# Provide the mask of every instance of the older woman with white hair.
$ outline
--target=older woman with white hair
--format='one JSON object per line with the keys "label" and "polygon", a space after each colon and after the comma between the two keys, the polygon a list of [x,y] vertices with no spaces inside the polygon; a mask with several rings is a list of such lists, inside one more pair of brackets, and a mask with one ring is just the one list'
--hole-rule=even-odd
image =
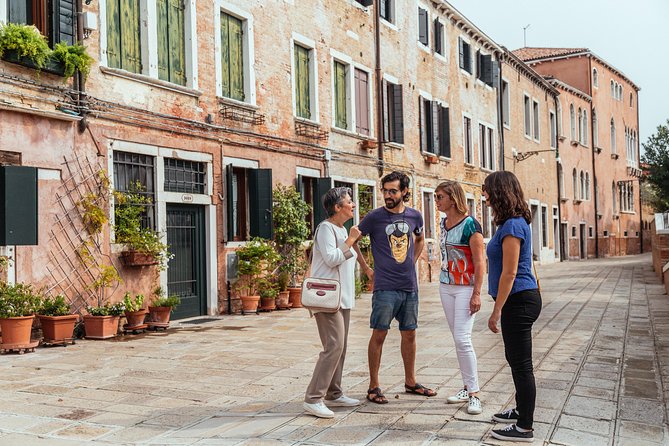
{"label": "older woman with white hair", "polygon": [[327,407],[350,407],[359,405],[360,401],[344,395],[341,385],[343,369],[346,354],[350,312],[354,305],[355,295],[355,270],[356,254],[352,247],[360,236],[360,232],[357,226],[353,226],[348,233],[344,224],[353,217],[355,208],[351,189],[346,187],[336,187],[328,191],[322,198],[323,205],[329,217],[318,225],[315,233],[311,267],[311,276],[339,280],[341,287],[341,305],[339,310],[333,313],[323,312],[314,313],[323,349],[319,356],[311,381],[306,391],[303,407],[307,413],[322,418],[332,418],[335,414]]}

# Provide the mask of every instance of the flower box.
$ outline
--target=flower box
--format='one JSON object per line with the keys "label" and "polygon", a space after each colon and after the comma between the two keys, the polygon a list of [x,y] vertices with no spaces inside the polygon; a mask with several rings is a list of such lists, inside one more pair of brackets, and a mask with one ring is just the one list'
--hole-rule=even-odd
{"label": "flower box", "polygon": [[127,266],[146,266],[157,265],[159,262],[154,255],[145,253],[137,251],[122,251],[121,255],[123,263]]}
{"label": "flower box", "polygon": [[52,58],[48,59],[44,68],[39,68],[32,59],[24,56],[20,56],[17,50],[7,50],[2,54],[2,59],[8,62],[20,65],[39,71],[54,74],[60,76],[64,76],[65,68],[63,63]]}

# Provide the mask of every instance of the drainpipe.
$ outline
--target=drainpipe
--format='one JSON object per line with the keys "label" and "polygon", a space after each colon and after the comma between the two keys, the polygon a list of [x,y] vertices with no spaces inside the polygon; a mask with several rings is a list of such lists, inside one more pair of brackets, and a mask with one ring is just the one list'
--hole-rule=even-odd
{"label": "drainpipe", "polygon": [[592,119],[593,113],[592,68],[592,57],[588,57],[588,61],[589,71],[588,75],[589,85],[589,89],[591,93],[590,114],[590,124],[591,136],[590,141],[592,146],[591,151],[593,175],[593,181],[594,191],[593,195],[594,199],[595,216],[594,221],[595,243],[595,258],[599,258],[599,243],[598,220],[598,190],[597,186],[598,184],[596,170],[594,138],[594,127]]}
{"label": "drainpipe", "polygon": [[554,142],[556,150],[556,163],[557,185],[558,223],[558,237],[553,238],[559,240],[559,261],[562,262],[565,258],[565,254],[563,248],[565,245],[562,239],[561,226],[562,228],[561,215],[561,190],[560,175],[561,163],[558,162],[559,156],[559,142],[558,109],[558,98],[556,94],[554,97],[555,117],[555,138]]}
{"label": "drainpipe", "polygon": [[[79,123],[79,132],[82,133],[87,129],[88,125],[86,117],[86,112],[82,111],[82,108],[85,101],[85,94],[84,77],[82,73],[77,70],[74,80],[74,88],[78,91],[77,100],[77,104],[79,112],[84,118]],[[76,43],[82,43],[84,34],[82,15],[83,15],[83,9],[82,0],[76,0],[75,5]]]}
{"label": "drainpipe", "polygon": [[[498,123],[500,143],[500,147],[499,154],[500,158],[499,162],[500,170],[505,170],[505,160],[504,153],[505,149],[504,144],[504,136],[503,113],[503,96],[502,87],[503,83],[502,78],[502,57],[499,57],[498,60],[499,73],[497,89],[498,117]],[[501,56],[505,55],[502,52]]]}
{"label": "drainpipe", "polygon": [[377,96],[376,116],[377,126],[377,139],[378,161],[378,174],[380,178],[383,174],[384,166],[384,137],[383,114],[383,86],[381,68],[380,29],[380,0],[376,0],[375,5],[374,30],[375,36],[374,45],[375,43],[375,72]]}

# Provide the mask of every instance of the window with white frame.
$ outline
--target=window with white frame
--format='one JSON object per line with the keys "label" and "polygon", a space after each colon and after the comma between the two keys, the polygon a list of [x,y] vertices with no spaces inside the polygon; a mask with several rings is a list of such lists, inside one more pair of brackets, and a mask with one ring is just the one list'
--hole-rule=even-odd
{"label": "window with white frame", "polygon": [[125,193],[129,192],[140,195],[146,199],[142,205],[143,209],[141,221],[143,227],[152,229],[156,229],[156,212],[155,207],[157,187],[156,186],[156,179],[155,156],[114,150],[113,153],[113,172],[114,190]]}
{"label": "window with white frame", "polygon": [[634,106],[634,101],[633,94],[634,93],[630,92],[629,97],[629,104],[630,108],[633,108]]}
{"label": "window with white frame", "polygon": [[370,99],[370,86],[369,79],[370,77],[368,72],[358,68],[354,68],[354,78],[355,100],[353,104],[355,109],[355,118],[356,132],[361,135],[370,136],[370,118],[371,114]]}
{"label": "window with white frame", "polygon": [[469,196],[466,200],[468,212],[469,214],[472,218],[476,218],[476,203],[474,198],[469,198]]}
{"label": "window with white frame", "polygon": [[532,118],[531,101],[530,96],[524,95],[524,126],[525,136],[530,137],[532,136]]}
{"label": "window with white frame", "polygon": [[0,0],[0,22],[34,25],[45,38],[48,45],[52,48],[62,41],[72,45],[76,39],[74,23],[76,13],[75,8],[75,2],[71,0]]}
{"label": "window with white frame", "polygon": [[598,119],[596,109],[593,108],[593,113],[592,117],[593,125],[593,147],[597,148],[599,144],[598,141]]}
{"label": "window with white frame", "polygon": [[424,236],[428,239],[432,239],[436,237],[435,220],[435,213],[434,190],[423,190],[422,194],[422,198],[423,214],[425,225],[425,231]]}
{"label": "window with white frame", "polygon": [[578,190],[578,177],[577,170],[574,168],[572,172],[572,177],[573,197],[574,201],[576,201],[579,199]]}
{"label": "window with white frame", "polygon": [[215,45],[220,55],[216,61],[217,83],[217,91],[219,96],[244,102],[255,104],[255,79],[253,69],[253,28],[252,24],[253,16],[246,12],[223,3],[215,19],[215,25],[221,30],[215,37]]}
{"label": "window with white frame", "polygon": [[378,0],[378,4],[380,9],[379,13],[381,18],[390,23],[395,23],[395,0]]}
{"label": "window with white frame", "polygon": [[464,159],[466,164],[474,164],[474,156],[472,140],[472,129],[471,118],[467,116],[464,116],[463,121]]}
{"label": "window with white frame", "polygon": [[598,76],[598,72],[597,68],[593,68],[593,84],[594,88],[598,88],[599,84]]}
{"label": "window with white frame", "polygon": [[616,141],[616,131],[614,119],[612,116],[610,123],[610,139],[611,153],[613,154],[617,154]]}
{"label": "window with white frame", "polygon": [[293,68],[294,104],[295,116],[301,118],[318,121],[317,102],[317,71],[315,43],[304,38],[293,37]]}
{"label": "window with white frame", "polygon": [[488,206],[486,201],[483,197],[481,200],[481,210],[482,208],[481,217],[481,224],[484,238],[488,239],[492,237],[496,231],[496,228],[493,221],[492,212],[492,207]]}
{"label": "window with white frame", "polygon": [[465,40],[460,36],[458,40],[459,50],[459,67],[463,70],[472,75],[473,68],[472,70],[471,44]]}
{"label": "window with white frame", "polygon": [[587,112],[584,108],[582,116],[582,139],[581,143],[585,146],[589,145],[588,144],[588,117]]}
{"label": "window with white frame", "polygon": [[582,126],[583,122],[582,117],[582,110],[579,106],[577,114],[578,134],[577,133],[578,142],[582,144],[583,138],[583,130]]}
{"label": "window with white frame", "polygon": [[624,181],[618,181],[618,195],[620,206],[620,210],[623,212],[634,212],[634,188],[631,180],[626,180]]}
{"label": "window with white frame", "polygon": [[479,142],[480,162],[480,166],[485,169],[494,170],[495,162],[495,151],[494,132],[493,128],[480,123],[479,126]]}
{"label": "window with white frame", "polygon": [[611,79],[610,82],[610,91],[611,97],[615,99],[616,97],[616,90],[617,92],[616,86],[613,79]]}
{"label": "window with white frame", "polygon": [[540,140],[540,125],[539,108],[539,104],[537,101],[533,101],[533,137],[536,141]]}
{"label": "window with white frame", "polygon": [[394,142],[400,144],[404,144],[403,97],[403,89],[401,84],[391,82],[384,79],[384,111],[383,115],[384,121],[384,137],[385,141]]}
{"label": "window with white frame", "polygon": [[612,213],[615,215],[619,214],[618,213],[617,198],[617,190],[615,182],[615,180],[612,184],[611,190],[612,196]]}
{"label": "window with white frame", "polygon": [[570,110],[569,108],[570,118],[570,140],[572,141],[576,141],[576,121],[574,105],[570,103]]}
{"label": "window with white frame", "polygon": [[562,114],[563,110],[562,107],[561,102],[558,98],[557,103],[557,118],[556,116],[557,124],[557,128],[558,136],[562,137],[563,135],[564,137],[563,128],[563,119]]}
{"label": "window with white frame", "polygon": [[450,127],[449,108],[438,101],[429,100],[419,96],[419,109],[421,148],[422,152],[437,154],[442,157],[451,158],[450,141]]}
{"label": "window with white frame", "polygon": [[590,201],[591,197],[591,185],[589,172],[585,171],[585,199]]}
{"label": "window with white frame", "polygon": [[579,198],[582,200],[586,199],[585,198],[586,191],[585,184],[585,175],[583,171],[580,171],[579,178],[580,176],[580,193]]}
{"label": "window with white frame", "polygon": [[101,64],[105,66],[148,76],[179,85],[197,88],[197,72],[196,31],[195,16],[192,2],[185,2],[165,0],[130,2],[119,0],[100,0],[100,13],[103,30],[101,34],[102,53]]}
{"label": "window with white frame", "polygon": [[565,190],[565,186],[564,169],[562,165],[563,164],[558,163],[558,167],[559,195],[560,198],[566,198]]}
{"label": "window with white frame", "polygon": [[508,81],[502,80],[502,106],[503,124],[508,127],[510,127],[510,97],[509,86]]}

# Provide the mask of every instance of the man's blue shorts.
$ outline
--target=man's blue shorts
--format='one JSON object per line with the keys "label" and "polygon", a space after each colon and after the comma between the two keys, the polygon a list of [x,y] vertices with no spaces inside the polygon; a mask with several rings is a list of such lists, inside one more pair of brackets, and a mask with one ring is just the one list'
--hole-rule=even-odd
{"label": "man's blue shorts", "polygon": [[388,330],[393,319],[398,320],[400,331],[413,330],[417,329],[418,306],[418,292],[396,291],[374,291],[372,298],[372,311],[370,317],[370,329]]}

